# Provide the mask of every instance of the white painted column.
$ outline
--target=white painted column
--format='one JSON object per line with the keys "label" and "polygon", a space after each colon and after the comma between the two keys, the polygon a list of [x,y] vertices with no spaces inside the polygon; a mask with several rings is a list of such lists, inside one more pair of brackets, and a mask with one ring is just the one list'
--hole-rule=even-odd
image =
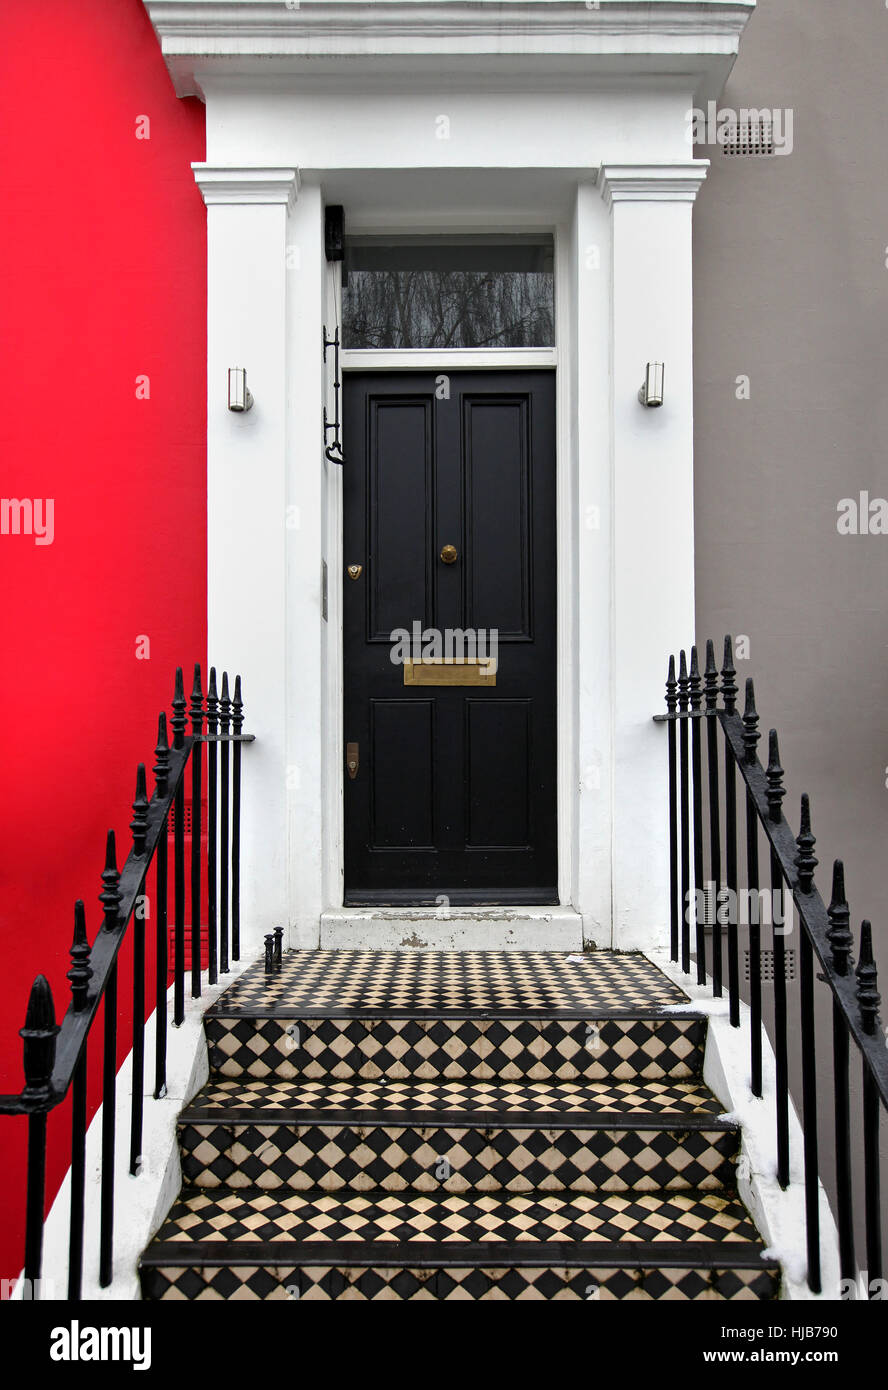
{"label": "white painted column", "polygon": [[[299,178],[294,168],[233,168],[199,164],[192,166],[208,210],[208,640],[210,661],[243,673],[247,731],[257,736],[243,754],[241,920],[243,952],[257,952],[264,933],[288,921],[287,807],[287,437],[287,279],[286,256],[288,213],[296,198]],[[227,409],[227,373],[230,366],[245,367],[254,402],[252,410],[238,415]]]}
{"label": "white painted column", "polygon": [[[709,164],[702,162],[644,166],[602,165],[598,186],[611,214],[611,397],[613,596],[612,629],[613,753],[613,945],[620,950],[661,946],[669,926],[666,738],[663,727],[651,721],[662,709],[668,653],[694,640],[694,540],[692,338],[692,206]],[[648,360],[665,363],[664,406],[645,409],[636,399]]]}
{"label": "white painted column", "polygon": [[591,179],[577,188],[570,252],[575,339],[567,354],[571,377],[570,409],[575,431],[575,501],[570,510],[576,537],[576,576],[572,578],[576,635],[572,646],[576,654],[573,677],[577,704],[576,841],[572,902],[582,916],[584,942],[610,947],[612,898],[611,865],[612,830],[610,633],[611,629],[611,522],[612,508],[609,437],[610,396],[608,351],[610,236],[609,216]]}
{"label": "white painted column", "polygon": [[[318,947],[323,896],[324,739],[330,711],[323,697],[326,622],[322,615],[322,562],[325,554],[323,498],[325,472],[322,419],[325,383],[333,365],[324,366],[322,345],[326,268],[323,239],[324,210],[320,186],[303,186],[291,217],[288,235],[288,337],[290,349],[287,386],[289,422],[287,485],[287,654],[288,898],[289,944],[294,947]],[[340,574],[330,571],[328,588],[338,584]]]}

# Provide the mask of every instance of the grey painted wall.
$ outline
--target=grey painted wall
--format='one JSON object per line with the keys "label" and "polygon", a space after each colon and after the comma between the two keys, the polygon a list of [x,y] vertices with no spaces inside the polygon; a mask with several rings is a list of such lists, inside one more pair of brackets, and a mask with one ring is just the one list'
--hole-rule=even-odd
{"label": "grey painted wall", "polygon": [[[855,933],[863,916],[872,917],[887,1013],[888,1009],[888,535],[839,535],[838,501],[867,489],[871,497],[888,498],[888,186],[884,112],[888,17],[884,0],[837,6],[833,0],[759,0],[721,106],[792,109],[793,153],[773,158],[731,158],[717,148],[696,151],[713,165],[695,208],[696,569],[698,637],[748,634],[751,660],[738,663],[738,676],[754,674],[762,732],[777,726],[789,793],[785,807],[795,828],[801,791],[811,794],[821,893],[827,896],[832,858],[843,856]],[[750,400],[737,400],[736,380],[750,378]],[[826,1080],[830,1066],[824,1045],[821,1068]]]}

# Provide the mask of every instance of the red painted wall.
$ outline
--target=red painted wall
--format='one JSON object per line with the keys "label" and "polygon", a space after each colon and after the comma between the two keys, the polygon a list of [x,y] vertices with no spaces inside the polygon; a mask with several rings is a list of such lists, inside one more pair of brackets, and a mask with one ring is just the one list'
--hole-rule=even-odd
{"label": "red painted wall", "polygon": [[[116,828],[121,864],[130,845],[129,824],[137,761],[152,763],[158,710],[169,705],[174,667],[203,657],[206,641],[205,210],[188,165],[204,157],[203,106],[176,98],[141,0],[48,0],[22,5],[0,0],[0,145],[3,151],[0,232],[0,498],[54,499],[53,544],[37,545],[32,535],[0,534],[0,649],[3,655],[2,735],[0,739],[0,921],[3,985],[0,995],[0,1091],[17,1091],[22,1083],[20,1038],[28,991],[37,971],[49,976],[59,1017],[68,1003],[67,971],[74,898],[85,898],[90,940],[100,924],[99,891],[106,828]],[[16,1274],[22,1265],[24,1123],[0,1117],[0,1275]],[[49,1201],[65,1172],[70,1135],[67,1104],[50,1122]],[[98,1102],[101,1027],[91,1043],[90,1109]],[[120,981],[124,1001],[132,988],[128,952]],[[150,119],[150,139],[136,139],[138,117]],[[150,639],[150,660],[136,659],[141,635]],[[137,377],[148,376],[150,397],[137,399]],[[125,1021],[119,1038],[121,1061],[130,1047]]]}

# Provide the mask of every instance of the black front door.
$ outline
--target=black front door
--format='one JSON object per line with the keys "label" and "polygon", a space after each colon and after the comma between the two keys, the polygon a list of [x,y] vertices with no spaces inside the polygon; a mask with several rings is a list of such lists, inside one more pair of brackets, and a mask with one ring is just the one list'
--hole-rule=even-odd
{"label": "black front door", "polygon": [[344,509],[345,901],[349,904],[551,904],[557,902],[556,755],[556,584],[554,375],[544,371],[465,373],[348,374],[344,386]]}

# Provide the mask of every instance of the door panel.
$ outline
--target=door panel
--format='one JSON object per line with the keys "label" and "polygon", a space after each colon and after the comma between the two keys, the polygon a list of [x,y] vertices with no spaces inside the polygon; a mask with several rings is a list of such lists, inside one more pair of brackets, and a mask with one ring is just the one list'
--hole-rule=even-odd
{"label": "door panel", "polygon": [[[343,421],[349,448],[344,473],[344,562],[363,567],[357,581],[343,575],[345,742],[360,744],[358,774],[345,778],[345,903],[433,904],[445,896],[452,904],[557,902],[554,376],[544,371],[448,373],[449,396],[432,373],[346,374]],[[464,635],[498,633],[495,685],[406,685],[392,634],[415,625],[428,638],[435,632],[458,643]],[[453,564],[441,560],[444,545],[457,550]]]}
{"label": "door panel", "polygon": [[529,478],[530,422],[527,398],[508,401],[470,397],[465,404],[465,443],[467,624],[476,628],[498,627],[500,638],[531,640],[529,606],[532,547]]}

